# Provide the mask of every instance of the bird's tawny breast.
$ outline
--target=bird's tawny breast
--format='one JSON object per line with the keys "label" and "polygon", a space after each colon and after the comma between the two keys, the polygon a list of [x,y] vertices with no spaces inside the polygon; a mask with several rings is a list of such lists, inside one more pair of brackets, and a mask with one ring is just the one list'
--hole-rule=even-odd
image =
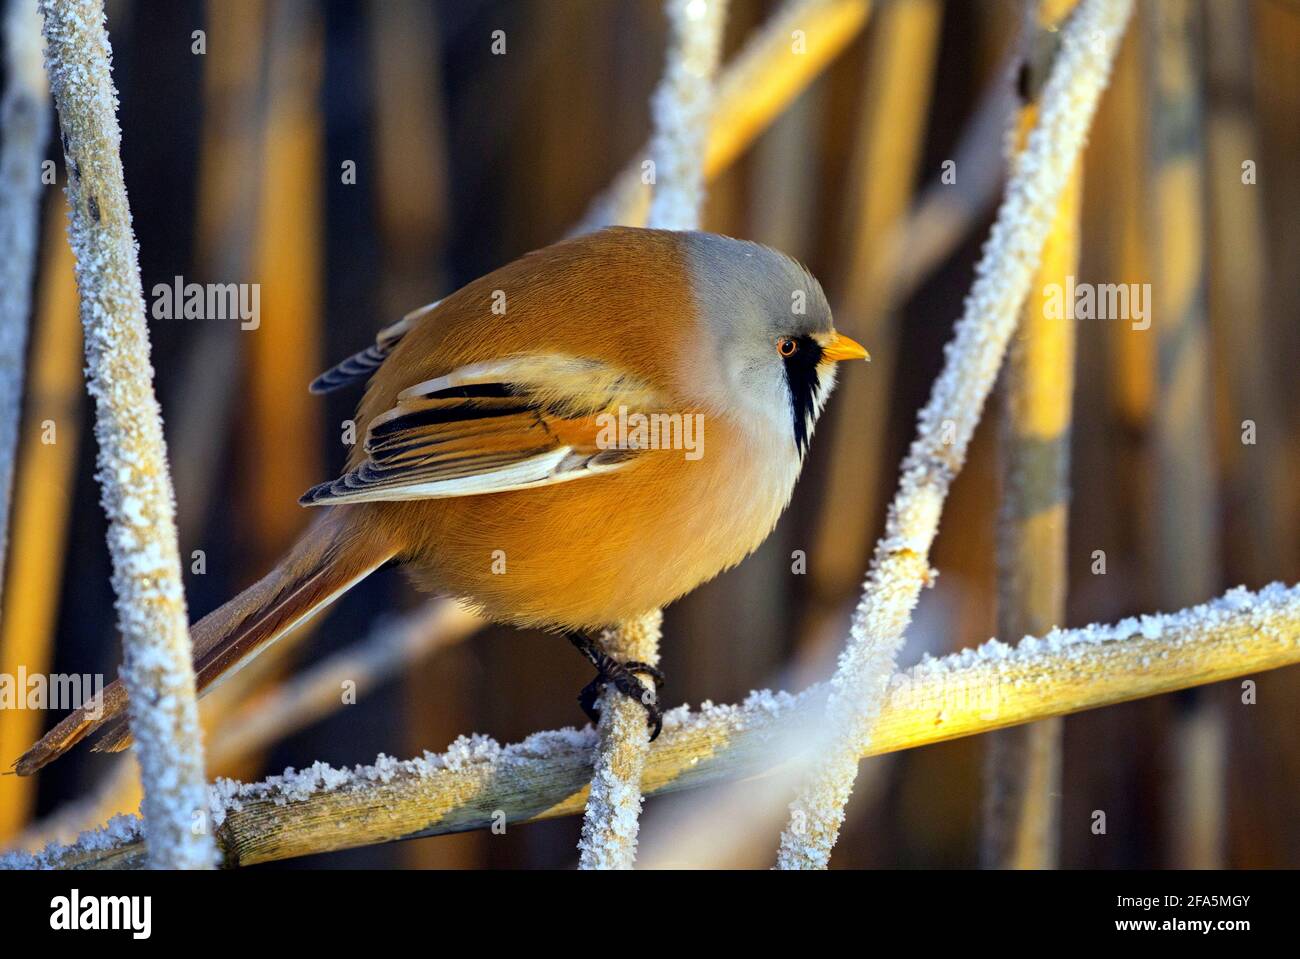
{"label": "bird's tawny breast", "polygon": [[666,604],[745,558],[769,534],[789,499],[798,470],[797,460],[773,463],[771,451],[753,446],[743,431],[721,418],[705,419],[704,456],[688,461],[682,450],[647,450],[633,466],[607,476],[530,490],[421,502],[373,504],[385,523],[400,526],[409,547],[404,557],[418,582],[426,588],[470,599],[495,619],[528,626],[592,628],[608,625]]}

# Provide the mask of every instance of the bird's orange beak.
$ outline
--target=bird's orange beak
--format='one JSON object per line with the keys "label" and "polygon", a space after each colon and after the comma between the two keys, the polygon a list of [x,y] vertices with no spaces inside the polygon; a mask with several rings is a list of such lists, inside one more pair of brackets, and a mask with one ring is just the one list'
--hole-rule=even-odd
{"label": "bird's orange beak", "polygon": [[822,358],[834,361],[856,360],[861,359],[870,361],[870,354],[864,347],[852,339],[842,334],[836,332],[831,334],[829,341],[823,345]]}

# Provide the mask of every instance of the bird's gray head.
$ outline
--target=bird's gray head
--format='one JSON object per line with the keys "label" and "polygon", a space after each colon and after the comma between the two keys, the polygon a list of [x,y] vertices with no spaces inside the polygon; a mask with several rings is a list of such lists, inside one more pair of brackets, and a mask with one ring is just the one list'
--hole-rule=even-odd
{"label": "bird's gray head", "polygon": [[866,350],[834,330],[830,308],[819,282],[796,260],[760,244],[699,232],[682,237],[692,289],[706,330],[726,380],[725,387],[732,400],[764,427],[788,435],[800,457],[806,450],[815,422],[834,384],[836,360],[867,358]]}

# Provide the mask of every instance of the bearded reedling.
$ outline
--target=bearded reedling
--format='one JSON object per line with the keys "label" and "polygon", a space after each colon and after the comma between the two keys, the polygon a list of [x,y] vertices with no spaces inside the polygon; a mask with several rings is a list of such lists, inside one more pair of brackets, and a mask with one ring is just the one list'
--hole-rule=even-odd
{"label": "bearded reedling", "polygon": [[[612,228],[535,251],[382,330],[376,343],[320,376],[310,387],[319,394],[370,378],[355,421],[366,440],[353,449],[342,477],[309,490],[299,502],[322,513],[270,574],[191,627],[198,689],[205,692],[384,563],[396,560],[424,588],[463,598],[495,621],[566,632],[599,672],[580,698],[588,714],[606,682],[644,703],[657,733],[661,718],[635,673],[660,676],[645,664],[615,662],[589,633],[663,606],[744,559],[768,536],[789,501],[817,419],[834,384],[837,361],[869,358],[866,349],[833,329],[830,309],[818,282],[794,260],[761,245],[705,233]],[[104,690],[101,712],[94,703],[69,715],[15,763],[18,773],[31,774],[101,726],[108,726],[95,748],[114,752],[130,745],[125,690],[116,681]],[[611,442],[638,413],[642,421],[696,426],[687,450],[662,442]],[[670,427],[653,435],[687,437]]]}

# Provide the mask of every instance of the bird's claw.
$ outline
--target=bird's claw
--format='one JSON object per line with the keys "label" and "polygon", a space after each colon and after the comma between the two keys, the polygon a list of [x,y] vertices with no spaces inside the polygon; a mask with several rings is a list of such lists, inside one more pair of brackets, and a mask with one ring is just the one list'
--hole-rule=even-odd
{"label": "bird's claw", "polygon": [[634,674],[640,673],[649,676],[654,682],[657,690],[663,688],[666,683],[665,675],[660,669],[652,665],[639,661],[628,661],[623,664],[623,668],[628,672]]}
{"label": "bird's claw", "polygon": [[595,678],[583,688],[578,697],[579,704],[593,724],[599,723],[600,713],[597,704],[599,696],[608,685],[612,685],[625,696],[641,704],[647,713],[647,722],[651,727],[650,742],[654,741],[662,731],[663,717],[657,703],[656,692],[634,674],[640,673],[652,678],[657,688],[664,685],[664,675],[658,668],[638,661],[619,663],[607,657],[598,666],[598,672]]}

